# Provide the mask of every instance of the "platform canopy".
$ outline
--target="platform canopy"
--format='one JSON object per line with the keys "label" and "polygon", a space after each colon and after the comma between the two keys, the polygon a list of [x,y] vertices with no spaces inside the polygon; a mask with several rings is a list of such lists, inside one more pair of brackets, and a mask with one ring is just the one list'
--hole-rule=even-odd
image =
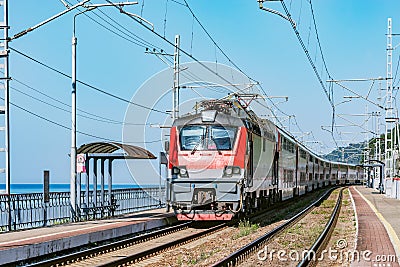
{"label": "platform canopy", "polygon": [[[90,157],[95,157],[102,158],[102,157],[114,159],[120,158],[131,159],[154,159],[158,158],[149,151],[143,148],[136,146],[127,144],[123,144],[114,142],[92,142],[94,143],[84,144],[77,149],[77,154],[86,154]],[[124,153],[112,154],[114,152],[118,150],[123,150]]]}

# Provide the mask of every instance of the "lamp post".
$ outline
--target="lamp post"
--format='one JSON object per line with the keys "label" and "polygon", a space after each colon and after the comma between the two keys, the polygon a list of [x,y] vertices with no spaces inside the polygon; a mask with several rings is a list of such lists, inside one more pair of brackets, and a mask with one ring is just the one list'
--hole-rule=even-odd
{"label": "lamp post", "polygon": [[71,96],[71,140],[70,163],[70,194],[71,216],[72,221],[75,219],[77,198],[76,193],[76,180],[77,176],[76,161],[77,152],[76,143],[76,108],[77,110],[76,101],[76,55],[77,40],[76,33],[76,18],[80,15],[98,8],[109,6],[118,6],[121,8],[126,5],[134,5],[139,3],[137,2],[125,2],[121,3],[98,4],[88,5],[83,5],[84,10],[74,15],[73,22],[72,50],[72,68],[71,83],[72,87]]}

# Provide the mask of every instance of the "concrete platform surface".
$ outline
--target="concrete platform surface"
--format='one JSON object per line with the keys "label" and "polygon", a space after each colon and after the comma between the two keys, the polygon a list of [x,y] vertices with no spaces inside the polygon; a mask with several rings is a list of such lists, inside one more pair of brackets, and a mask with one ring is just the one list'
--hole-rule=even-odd
{"label": "concrete platform surface", "polygon": [[59,251],[105,240],[160,227],[174,223],[176,219],[173,213],[166,213],[164,209],[156,209],[136,213],[122,217],[113,219],[79,222],[19,231],[13,232],[8,232],[0,234],[0,265],[36,257]]}
{"label": "concrete platform surface", "polygon": [[389,198],[384,194],[380,194],[376,189],[368,188],[364,186],[356,186],[355,188],[369,201],[371,202],[376,209],[385,219],[391,226],[395,232],[398,238],[400,236],[400,200],[398,199]]}
{"label": "concrete platform surface", "polygon": [[364,254],[368,257],[360,257],[361,261],[353,262],[351,266],[368,266],[393,267],[398,266],[399,252],[398,236],[391,225],[388,220],[394,223],[399,219],[399,215],[395,215],[400,201],[394,202],[390,199],[387,199],[374,190],[360,186],[355,186],[350,189],[352,194],[357,214],[358,228],[357,245],[356,250],[361,254],[368,251],[372,254]]}

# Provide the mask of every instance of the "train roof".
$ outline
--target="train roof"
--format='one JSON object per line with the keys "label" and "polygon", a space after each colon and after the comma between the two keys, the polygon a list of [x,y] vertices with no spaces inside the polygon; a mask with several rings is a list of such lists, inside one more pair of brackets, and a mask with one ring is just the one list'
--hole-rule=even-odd
{"label": "train roof", "polygon": [[318,155],[308,148],[303,144],[297,140],[296,140],[294,136],[287,132],[283,129],[277,126],[276,127],[277,129],[280,134],[285,136],[285,138],[289,139],[296,144],[302,149],[310,154],[315,158],[326,163],[337,165],[356,167],[356,164],[347,163],[345,162],[341,162],[331,161],[327,159],[322,157],[323,156]]}
{"label": "train roof", "polygon": [[237,117],[215,110],[205,110],[196,114],[186,115],[179,118],[174,121],[173,126],[182,126],[188,124],[217,124],[229,126],[234,126],[239,127],[244,125],[241,119]]}
{"label": "train roof", "polygon": [[248,127],[250,125],[244,125],[244,119],[246,124],[250,121],[256,124],[266,132],[272,132],[272,128],[274,128],[282,135],[296,144],[302,149],[321,161],[327,163],[340,165],[351,166],[355,167],[357,165],[343,162],[336,162],[330,161],[317,154],[298,141],[294,136],[270,121],[270,120],[261,118],[251,110],[246,108],[249,106],[244,106],[238,99],[239,95],[233,95],[237,98],[231,98],[231,95],[228,99],[205,100],[196,105],[196,110],[199,106],[203,109],[195,114],[191,114],[185,115],[177,119],[173,122],[173,126],[182,126],[188,124],[218,124],[228,126],[233,126],[237,127],[244,126]]}

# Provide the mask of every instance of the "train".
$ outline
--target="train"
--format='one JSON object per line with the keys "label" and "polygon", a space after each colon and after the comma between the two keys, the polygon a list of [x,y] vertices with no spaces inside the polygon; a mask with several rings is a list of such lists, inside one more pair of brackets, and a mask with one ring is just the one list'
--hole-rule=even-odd
{"label": "train", "polygon": [[258,96],[247,94],[233,94],[223,99],[206,100],[196,105],[195,113],[182,116],[174,121],[170,130],[170,138],[166,143],[168,158],[168,176],[166,180],[166,204],[168,210],[173,209],[178,220],[210,221],[215,220],[231,220],[236,216],[248,213],[277,202],[300,196],[322,187],[339,184],[358,184],[363,178],[363,169],[356,165],[340,162],[329,161],[314,153],[286,131],[267,119],[261,118],[249,107],[249,102]]}

